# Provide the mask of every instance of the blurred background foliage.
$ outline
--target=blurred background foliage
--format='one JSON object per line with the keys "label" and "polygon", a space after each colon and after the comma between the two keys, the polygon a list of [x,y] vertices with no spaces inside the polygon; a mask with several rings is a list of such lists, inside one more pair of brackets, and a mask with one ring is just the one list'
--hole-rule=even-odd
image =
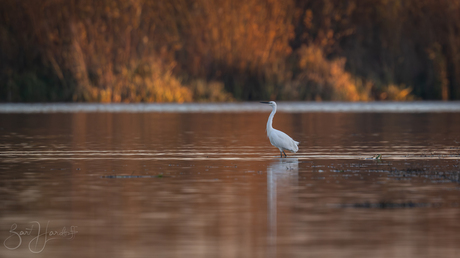
{"label": "blurred background foliage", "polygon": [[94,102],[169,102],[255,100],[265,99],[288,100],[365,100],[460,99],[460,0],[227,0],[177,0],[163,1],[141,0],[1,0],[0,8],[0,101],[7,102],[83,101]]}

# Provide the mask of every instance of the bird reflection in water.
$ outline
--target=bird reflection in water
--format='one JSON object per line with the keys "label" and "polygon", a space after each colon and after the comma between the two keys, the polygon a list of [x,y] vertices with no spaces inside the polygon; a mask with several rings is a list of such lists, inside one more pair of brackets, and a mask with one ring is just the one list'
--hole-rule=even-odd
{"label": "bird reflection in water", "polygon": [[276,257],[276,251],[277,239],[278,235],[277,228],[278,221],[285,223],[289,223],[289,211],[279,212],[279,214],[283,217],[278,220],[278,209],[282,210],[289,207],[282,205],[292,203],[293,194],[292,193],[293,186],[297,185],[298,179],[298,166],[299,162],[297,158],[286,158],[284,159],[280,158],[272,163],[267,169],[267,198],[268,207],[267,211],[268,217],[268,236],[269,252],[271,256]]}

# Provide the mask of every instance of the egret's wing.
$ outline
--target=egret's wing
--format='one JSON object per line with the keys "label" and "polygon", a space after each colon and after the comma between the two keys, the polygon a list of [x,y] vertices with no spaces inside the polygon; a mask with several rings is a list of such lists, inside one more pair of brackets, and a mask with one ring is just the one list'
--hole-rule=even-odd
{"label": "egret's wing", "polygon": [[289,136],[285,133],[281,131],[274,129],[273,129],[270,134],[269,138],[271,143],[276,147],[288,150],[292,152],[297,152],[298,150],[298,146],[297,146],[299,143],[295,141]]}

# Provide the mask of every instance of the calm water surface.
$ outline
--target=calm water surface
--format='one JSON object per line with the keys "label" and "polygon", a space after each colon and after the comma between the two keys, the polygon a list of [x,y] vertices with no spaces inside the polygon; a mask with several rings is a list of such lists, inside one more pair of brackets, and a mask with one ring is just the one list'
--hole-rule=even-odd
{"label": "calm water surface", "polygon": [[[277,113],[273,127],[284,131],[301,143],[299,152],[280,160],[278,150],[269,143],[265,133],[265,124],[270,111],[265,112],[211,113],[80,113],[0,114],[0,257],[419,257],[460,257],[460,187],[459,183],[460,135],[460,113]],[[383,155],[380,161],[371,158],[378,154]]]}

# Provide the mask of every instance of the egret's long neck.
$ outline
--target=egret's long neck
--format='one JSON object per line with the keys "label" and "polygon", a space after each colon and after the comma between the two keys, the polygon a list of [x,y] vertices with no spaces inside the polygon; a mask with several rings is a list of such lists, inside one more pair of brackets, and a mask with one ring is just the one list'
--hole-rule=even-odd
{"label": "egret's long neck", "polygon": [[274,105],[271,113],[268,119],[267,123],[267,127],[266,128],[268,134],[272,129],[273,131],[273,125],[272,127],[273,119],[277,109]]}

